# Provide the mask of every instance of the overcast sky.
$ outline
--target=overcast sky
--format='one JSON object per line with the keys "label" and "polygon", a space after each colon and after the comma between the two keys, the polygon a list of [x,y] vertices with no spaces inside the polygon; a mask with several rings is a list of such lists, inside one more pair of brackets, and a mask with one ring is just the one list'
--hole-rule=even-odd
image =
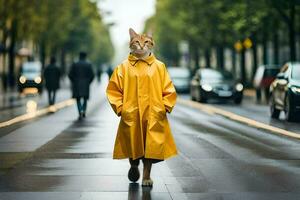
{"label": "overcast sky", "polygon": [[[138,32],[142,32],[144,27],[144,23],[146,19],[154,14],[155,10],[155,0],[99,0],[99,6],[102,11],[103,16],[105,23],[115,23],[110,29],[110,31],[114,46],[116,51],[116,55],[114,60],[114,64],[118,63],[125,59],[129,51],[128,47],[129,35],[128,31],[130,27]],[[104,14],[108,12],[112,14]]]}

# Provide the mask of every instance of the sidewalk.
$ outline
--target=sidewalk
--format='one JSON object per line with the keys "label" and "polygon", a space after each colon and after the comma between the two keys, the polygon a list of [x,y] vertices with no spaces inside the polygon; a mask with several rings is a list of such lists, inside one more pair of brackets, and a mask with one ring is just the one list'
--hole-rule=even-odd
{"label": "sidewalk", "polygon": [[256,96],[256,94],[255,89],[251,88],[252,89],[248,88],[244,90],[244,94],[245,96],[255,98]]}
{"label": "sidewalk", "polygon": [[[112,160],[112,153],[116,131],[119,119],[115,115],[106,100],[104,89],[105,84],[103,84],[100,90],[94,91],[93,95],[93,99],[88,106],[89,110],[87,119],[81,122],[77,120],[77,115],[75,106],[67,108],[55,114],[19,129],[4,137],[0,138],[0,157],[10,155],[27,154],[26,161],[15,165],[11,170],[0,176],[0,199],[28,199],[32,200],[39,199],[73,200],[80,199],[88,200],[97,199],[113,200],[132,199],[158,199],[162,200],[177,199],[183,199],[174,193],[180,191],[180,187],[165,161],[153,166],[152,177],[154,181],[154,185],[153,189],[146,189],[141,187],[141,178],[137,184],[130,183],[127,177],[127,173],[129,168],[129,162],[126,160]],[[139,169],[142,170],[142,164]]]}
{"label": "sidewalk", "polygon": [[[0,111],[6,109],[15,107],[22,106],[21,100],[25,98],[23,97],[21,97],[17,91],[13,90],[14,91],[7,91],[3,93],[1,93],[0,98]],[[1,92],[3,92],[2,90]]]}
{"label": "sidewalk", "polygon": [[[24,106],[24,105],[26,98],[34,96],[39,96],[36,94],[27,96],[18,92],[17,89],[9,89],[5,92],[4,93],[1,89],[0,98],[0,111],[2,110],[14,108]],[[58,91],[59,94],[62,91],[69,91],[70,89],[69,81],[67,77],[66,77],[62,80],[61,81],[61,87]],[[46,88],[45,87],[42,94],[43,94],[44,97],[47,92]]]}

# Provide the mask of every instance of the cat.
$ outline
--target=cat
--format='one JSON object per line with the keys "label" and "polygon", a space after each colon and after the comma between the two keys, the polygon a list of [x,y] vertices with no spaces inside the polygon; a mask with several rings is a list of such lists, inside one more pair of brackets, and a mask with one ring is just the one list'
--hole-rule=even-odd
{"label": "cat", "polygon": [[154,43],[152,36],[152,34],[137,34],[131,27],[129,30],[130,37],[130,41],[129,45],[131,53],[130,51],[130,53],[139,59],[144,59],[151,55],[152,51],[153,51]]}
{"label": "cat", "polygon": [[[154,46],[154,42],[152,36],[152,34],[138,34],[131,28],[129,29],[130,41],[129,46],[131,54],[140,60],[145,60],[152,55],[153,48]],[[152,159],[143,158],[144,169],[143,173],[143,177],[142,186],[151,187],[152,187],[153,183],[153,182],[150,177],[152,163]],[[138,168],[139,163],[139,159],[135,160],[129,159],[131,167],[128,173],[128,177],[132,182],[136,182],[139,179],[140,175]]]}

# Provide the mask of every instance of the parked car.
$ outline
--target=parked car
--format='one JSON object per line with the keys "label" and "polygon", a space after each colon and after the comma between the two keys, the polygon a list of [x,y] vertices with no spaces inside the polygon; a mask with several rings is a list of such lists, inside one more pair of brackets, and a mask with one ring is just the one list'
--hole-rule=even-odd
{"label": "parked car", "polygon": [[283,111],[285,112],[285,117],[287,121],[292,121],[296,119],[296,118],[300,119],[300,63],[293,63],[289,62],[282,67],[276,78],[272,83],[270,87],[270,110],[272,118],[279,118],[280,112]]}
{"label": "parked car", "polygon": [[41,63],[37,61],[29,61],[31,62],[27,62],[23,63],[20,69],[20,71],[18,81],[18,88],[20,93],[22,93],[24,89],[29,88],[33,88],[37,89],[38,92],[41,93],[43,88],[42,81],[42,70]]}
{"label": "parked car", "polygon": [[175,87],[177,92],[182,93],[188,93],[189,91],[190,86],[189,85],[191,77],[190,72],[188,68],[178,67],[168,67],[168,71],[169,73],[173,83]]}
{"label": "parked car", "polygon": [[235,80],[233,76],[230,72],[211,69],[200,69],[196,71],[196,72],[192,80],[190,85],[191,85],[190,89],[191,99],[201,102],[205,102],[209,99],[232,99],[237,104],[241,104],[243,97],[243,90],[244,88],[242,84]]}
{"label": "parked car", "polygon": [[269,89],[271,84],[275,79],[280,70],[280,66],[276,65],[262,65],[258,67],[255,74],[253,83],[254,87],[256,90],[256,97],[257,101],[260,101],[261,99],[261,94],[264,93],[264,95],[267,102],[269,99]]}

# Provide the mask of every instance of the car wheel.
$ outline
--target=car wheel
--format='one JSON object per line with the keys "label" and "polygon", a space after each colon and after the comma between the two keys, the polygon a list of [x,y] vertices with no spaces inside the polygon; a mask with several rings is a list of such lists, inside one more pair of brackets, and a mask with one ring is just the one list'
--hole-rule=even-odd
{"label": "car wheel", "polygon": [[196,101],[196,99],[194,95],[193,94],[192,88],[190,91],[190,97],[192,101]]}
{"label": "car wheel", "polygon": [[201,96],[201,91],[198,91],[199,96],[198,94],[199,100],[198,98],[199,102],[204,103],[208,102],[207,101],[207,97],[206,99],[202,94]]}
{"label": "car wheel", "polygon": [[270,109],[271,117],[275,119],[278,119],[280,114],[280,110],[276,108],[273,96],[271,93],[270,104]]}
{"label": "car wheel", "polygon": [[290,101],[288,95],[285,100],[285,110],[284,108],[285,114],[285,119],[290,122],[295,120],[295,113],[291,111],[293,111],[293,109],[291,107]]}
{"label": "car wheel", "polygon": [[194,95],[195,101],[199,102],[200,100],[199,88],[198,90],[197,87],[194,91],[195,97]]}
{"label": "car wheel", "polygon": [[234,103],[237,104],[241,104],[242,100],[242,97],[238,97],[234,99]]}
{"label": "car wheel", "polygon": [[261,101],[261,90],[257,88],[256,91],[256,101],[259,102]]}

